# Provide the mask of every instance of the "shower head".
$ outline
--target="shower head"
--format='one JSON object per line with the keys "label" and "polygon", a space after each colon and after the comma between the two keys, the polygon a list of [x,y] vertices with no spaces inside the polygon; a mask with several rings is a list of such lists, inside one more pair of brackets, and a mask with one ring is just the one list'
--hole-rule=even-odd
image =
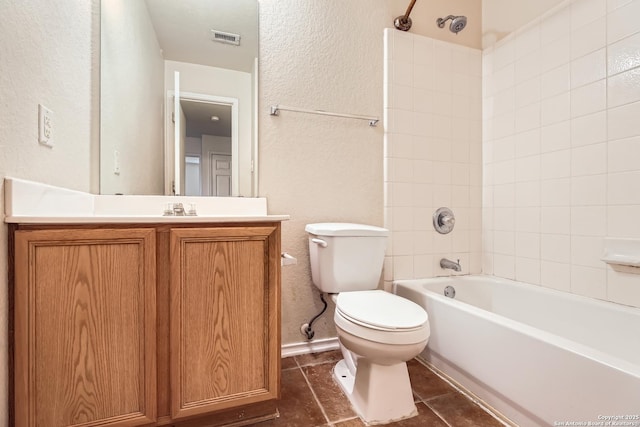
{"label": "shower head", "polygon": [[449,27],[450,31],[456,34],[461,31],[466,27],[467,21],[466,16],[458,16],[450,15],[444,18],[437,18],[437,24],[439,28],[444,28],[446,21],[451,20],[450,26]]}

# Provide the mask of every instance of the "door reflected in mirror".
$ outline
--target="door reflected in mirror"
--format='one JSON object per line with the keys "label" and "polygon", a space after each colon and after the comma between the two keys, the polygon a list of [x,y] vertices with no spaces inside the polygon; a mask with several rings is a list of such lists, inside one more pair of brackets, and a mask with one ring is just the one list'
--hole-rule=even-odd
{"label": "door reflected in mirror", "polygon": [[[258,0],[102,0],[101,5],[100,194],[156,194],[257,196],[257,175],[252,168],[257,161]],[[176,117],[185,119],[185,126],[179,129],[180,138],[175,138]],[[175,114],[175,92],[190,96],[180,96],[179,105],[181,113]],[[175,87],[174,75],[177,71],[180,75],[179,88]]]}

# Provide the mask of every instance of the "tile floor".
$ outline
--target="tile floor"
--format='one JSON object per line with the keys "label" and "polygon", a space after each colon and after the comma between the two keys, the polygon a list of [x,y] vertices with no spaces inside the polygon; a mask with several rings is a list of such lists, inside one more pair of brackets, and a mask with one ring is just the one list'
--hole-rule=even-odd
{"label": "tile floor", "polygon": [[[356,415],[338,385],[334,382],[331,372],[334,366],[342,357],[339,350],[291,357],[282,360],[282,398],[279,405],[280,418],[253,425],[257,427],[312,427],[317,426],[358,427],[366,426]],[[408,364],[416,405],[419,412],[417,416],[387,425],[398,427],[448,427],[469,427],[473,426],[492,427],[504,427],[504,424],[497,420],[418,361],[413,359]]]}

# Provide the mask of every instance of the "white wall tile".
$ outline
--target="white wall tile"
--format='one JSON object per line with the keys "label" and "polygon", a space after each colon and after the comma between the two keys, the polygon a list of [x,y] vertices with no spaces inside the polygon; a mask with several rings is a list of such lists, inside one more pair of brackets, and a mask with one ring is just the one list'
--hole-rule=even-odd
{"label": "white wall tile", "polygon": [[607,11],[610,12],[614,11],[614,10],[623,6],[631,2],[637,0],[607,0]]}
{"label": "white wall tile", "polygon": [[569,264],[571,259],[571,239],[569,235],[546,234],[542,234],[540,246],[541,247],[540,258],[543,260]]}
{"label": "white wall tile", "polygon": [[524,207],[533,207],[541,205],[540,200],[540,182],[537,180],[533,181],[523,182],[517,182],[515,189],[515,206]]}
{"label": "white wall tile", "polygon": [[541,179],[548,179],[568,177],[571,173],[571,150],[561,150],[548,153],[541,154],[541,161],[540,165],[541,171]]}
{"label": "white wall tile", "polygon": [[640,101],[640,67],[614,75],[607,80],[607,97],[609,109],[615,107],[625,104]]}
{"label": "white wall tile", "polygon": [[545,99],[541,101],[541,124],[544,126],[566,120],[570,119],[570,109],[571,105],[569,92],[565,92],[558,95]]}
{"label": "white wall tile", "polygon": [[[601,261],[604,237],[640,238],[640,106],[640,0],[574,0],[563,8],[483,54],[491,63],[483,64],[485,83],[493,92],[484,92],[483,115],[483,161],[482,229],[483,272],[534,283],[586,296],[640,306],[640,290],[629,285],[633,279],[637,286],[640,276],[612,270]],[[490,78],[485,74],[496,71]]]}
{"label": "white wall tile", "polygon": [[540,103],[534,103],[517,109],[515,117],[515,132],[519,133],[537,128],[540,126],[540,122],[541,118],[540,113]]}
{"label": "white wall tile", "polygon": [[541,208],[537,207],[519,207],[511,210],[515,212],[515,232],[534,233],[539,233],[541,229]]}
{"label": "white wall tile", "polygon": [[516,60],[515,67],[515,81],[517,85],[525,81],[535,77],[540,74],[541,54],[540,50],[536,50],[521,58]]}
{"label": "white wall tile", "polygon": [[581,266],[572,266],[571,273],[571,292],[577,294],[593,298],[606,299],[607,295],[607,279],[605,270]]}
{"label": "white wall tile", "polygon": [[516,257],[515,275],[515,279],[522,282],[533,284],[540,284],[541,265],[540,261],[537,259],[524,258]]}
{"label": "white wall tile", "polygon": [[572,264],[582,266],[601,269],[605,270],[605,263],[601,260],[604,250],[604,238],[597,236],[583,236],[575,235],[571,237],[571,260]]}
{"label": "white wall tile", "polygon": [[530,104],[535,103],[540,101],[541,91],[541,80],[539,76],[535,77],[518,84],[515,88],[515,103],[517,108],[526,106]]}
{"label": "white wall tile", "polygon": [[571,87],[570,70],[570,63],[565,64],[549,70],[543,73],[540,78],[541,92],[541,98],[544,99],[569,91]]}
{"label": "white wall tile", "polygon": [[540,129],[532,129],[532,130],[516,134],[515,137],[515,151],[514,155],[518,158],[539,154],[541,147],[540,143],[541,139],[541,133]]}
{"label": "white wall tile", "polygon": [[633,137],[640,135],[640,120],[637,119],[640,117],[640,102],[634,102],[636,103],[627,104],[620,107],[609,109],[607,117],[608,119],[608,137],[612,140]]}
{"label": "white wall tile", "polygon": [[571,234],[571,208],[567,207],[541,207],[541,232],[548,234]]}
{"label": "white wall tile", "polygon": [[606,49],[601,49],[576,59],[571,62],[571,85],[572,89],[604,78],[607,76],[607,58]]}
{"label": "white wall tile", "polygon": [[600,143],[598,144],[593,144],[581,147],[576,147],[571,149],[571,176],[593,175],[606,173],[607,161],[606,159],[607,149],[606,143]]}
{"label": "white wall tile", "polygon": [[545,72],[566,64],[570,61],[570,37],[566,35],[544,46],[541,48],[540,63],[540,71],[544,73]]}
{"label": "white wall tile", "polygon": [[571,208],[571,224],[570,231],[573,235],[594,236],[605,236],[607,233],[607,208],[604,206],[589,206],[585,207],[579,206],[575,206]]}
{"label": "white wall tile", "polygon": [[640,33],[636,34],[609,45],[607,49],[607,74],[609,76],[640,66]]}
{"label": "white wall tile", "polygon": [[606,78],[598,81],[579,87],[571,91],[571,117],[573,118],[605,110],[607,106],[607,83]]}
{"label": "white wall tile", "polygon": [[535,156],[530,156],[516,159],[515,164],[515,181],[519,182],[536,181],[540,179],[541,173],[541,155],[533,155]]}
{"label": "white wall tile", "polygon": [[540,149],[542,153],[571,148],[571,123],[568,119],[564,121],[558,122],[541,128],[541,134]]}
{"label": "white wall tile", "polygon": [[638,171],[609,174],[608,179],[608,205],[626,205],[633,204],[640,205],[640,167]]}
{"label": "white wall tile", "polygon": [[608,110],[572,119],[571,122],[571,146],[581,146],[606,141],[607,137],[607,126]]}
{"label": "white wall tile", "polygon": [[577,206],[602,205],[606,205],[607,199],[607,177],[606,173],[601,175],[592,175],[576,177],[571,177],[571,206]]}
{"label": "white wall tile", "polygon": [[540,24],[540,42],[543,47],[551,42],[568,35],[571,28],[567,23],[569,23],[571,18],[570,13],[570,7],[568,4],[567,6],[542,20]]}
{"label": "white wall tile", "polygon": [[628,272],[630,270],[623,271],[619,271],[609,268],[607,271],[607,280],[608,284],[607,291],[607,298],[611,301],[633,306],[640,307],[640,286],[638,286],[638,282],[640,279],[638,275]]}
{"label": "white wall tile", "polygon": [[570,206],[571,196],[571,178],[560,178],[541,181],[541,206],[551,207],[564,206]]}
{"label": "white wall tile", "polygon": [[509,279],[515,279],[515,257],[507,255],[495,254],[493,257],[493,274],[497,275],[497,276]]}
{"label": "white wall tile", "polygon": [[574,30],[585,25],[586,24],[606,15],[607,9],[606,0],[578,0],[571,3],[571,28]]}
{"label": "white wall tile", "polygon": [[541,261],[541,285],[545,287],[568,292],[570,291],[571,281],[571,268],[570,264],[557,263],[549,261]]}
{"label": "white wall tile", "polygon": [[606,45],[607,37],[606,17],[603,16],[571,32],[571,58],[575,59],[602,48]]}
{"label": "white wall tile", "polygon": [[634,171],[640,169],[640,136],[629,138],[616,140],[608,142],[608,153],[607,157],[608,163],[608,173],[630,171]]}
{"label": "white wall tile", "polygon": [[515,237],[515,255],[518,257],[522,257],[536,259],[540,259],[540,240],[542,235],[538,233],[516,232]]}
{"label": "white wall tile", "polygon": [[607,211],[607,235],[610,237],[633,238],[640,238],[640,221],[637,219],[640,218],[640,205],[620,205],[618,206],[608,206]]}
{"label": "white wall tile", "polygon": [[609,43],[614,42],[635,33],[640,32],[640,23],[638,19],[640,15],[640,4],[636,1],[631,1],[624,6],[612,11],[607,17],[608,22],[607,29],[607,35]]}
{"label": "white wall tile", "polygon": [[511,207],[494,207],[493,226],[494,231],[515,231],[516,227],[516,212],[515,208]]}

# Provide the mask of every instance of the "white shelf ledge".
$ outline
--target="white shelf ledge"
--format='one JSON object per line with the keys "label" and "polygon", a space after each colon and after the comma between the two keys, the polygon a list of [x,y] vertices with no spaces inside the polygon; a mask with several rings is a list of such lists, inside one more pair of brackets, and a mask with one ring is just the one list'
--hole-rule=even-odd
{"label": "white shelf ledge", "polygon": [[608,264],[636,267],[640,268],[640,239],[608,238],[605,241],[605,249],[604,254],[601,260]]}

